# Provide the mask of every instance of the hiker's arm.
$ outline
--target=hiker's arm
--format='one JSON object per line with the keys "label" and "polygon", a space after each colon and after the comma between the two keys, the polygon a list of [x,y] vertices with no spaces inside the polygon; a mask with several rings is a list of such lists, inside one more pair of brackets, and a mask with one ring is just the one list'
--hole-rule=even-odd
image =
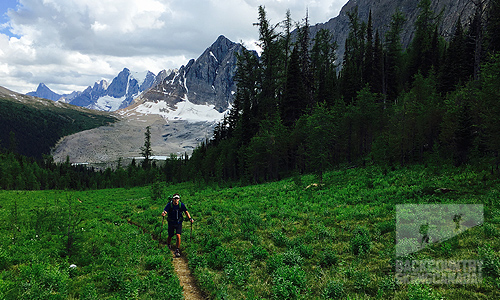
{"label": "hiker's arm", "polygon": [[164,217],[167,213],[168,205],[167,203],[167,207],[166,205],[161,215]]}
{"label": "hiker's arm", "polygon": [[190,221],[193,222],[193,220],[190,215],[188,211],[186,210],[185,212]]}

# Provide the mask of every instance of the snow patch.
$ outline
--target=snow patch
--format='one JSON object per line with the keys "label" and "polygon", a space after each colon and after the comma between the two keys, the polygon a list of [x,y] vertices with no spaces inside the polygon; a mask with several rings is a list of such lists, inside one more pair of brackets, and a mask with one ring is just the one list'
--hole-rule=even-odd
{"label": "snow patch", "polygon": [[214,61],[218,62],[218,60],[215,55],[214,55],[212,51],[210,51],[210,56],[211,56],[216,60]]}
{"label": "snow patch", "polygon": [[108,111],[116,111],[125,100],[127,96],[124,96],[119,98],[115,98],[110,96],[103,96],[98,99],[96,105],[94,106],[97,106],[99,110]]}
{"label": "snow patch", "polygon": [[[225,112],[220,113],[216,110],[214,105],[200,105],[194,104],[189,101],[182,101],[176,104],[176,109],[169,107],[166,102],[162,101],[156,102],[148,102],[141,104],[132,110],[141,114],[152,114],[159,115],[168,121],[171,120],[184,120],[190,122],[217,122],[223,119]],[[134,112],[128,111],[125,113],[130,116]]]}

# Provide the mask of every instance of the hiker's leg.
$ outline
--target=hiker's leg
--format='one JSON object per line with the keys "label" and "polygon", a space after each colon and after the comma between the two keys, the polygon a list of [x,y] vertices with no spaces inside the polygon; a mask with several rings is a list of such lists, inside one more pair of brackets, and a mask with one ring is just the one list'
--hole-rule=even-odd
{"label": "hiker's leg", "polygon": [[178,250],[180,248],[181,240],[181,235],[179,234],[175,235],[177,236],[177,244],[176,245]]}
{"label": "hiker's leg", "polygon": [[167,246],[170,247],[172,238],[174,235],[174,226],[173,226],[169,224],[168,229],[168,235],[167,242]]}

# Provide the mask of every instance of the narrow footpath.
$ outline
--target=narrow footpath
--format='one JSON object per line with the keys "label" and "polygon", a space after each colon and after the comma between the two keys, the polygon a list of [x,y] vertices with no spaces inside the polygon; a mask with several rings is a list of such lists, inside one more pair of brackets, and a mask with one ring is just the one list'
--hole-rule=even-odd
{"label": "narrow footpath", "polygon": [[[177,274],[178,278],[179,278],[180,284],[183,288],[183,294],[185,300],[200,300],[204,299],[200,291],[197,286],[193,275],[192,275],[188,266],[188,261],[184,255],[178,258],[174,257],[173,260],[174,269]],[[172,255],[175,254],[171,251]]]}
{"label": "narrow footpath", "polygon": [[[197,285],[194,277],[191,273],[188,264],[187,258],[183,254],[180,258],[175,257],[173,251],[168,250],[165,242],[160,242],[160,244],[163,249],[165,249],[165,253],[170,252],[173,258],[172,263],[173,261],[174,270],[179,278],[180,284],[183,288],[183,295],[185,300],[203,300],[205,299],[202,294]],[[129,224],[133,225],[141,229],[143,233],[147,233],[147,230],[139,224],[136,223],[130,220],[127,220]],[[159,239],[151,233],[151,238],[156,241]]]}

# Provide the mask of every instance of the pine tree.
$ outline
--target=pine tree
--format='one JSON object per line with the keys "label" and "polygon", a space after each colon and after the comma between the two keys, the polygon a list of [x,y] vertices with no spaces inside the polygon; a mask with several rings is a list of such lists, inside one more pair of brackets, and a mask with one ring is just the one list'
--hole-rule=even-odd
{"label": "pine tree", "polygon": [[312,65],[314,76],[314,103],[321,103],[326,101],[327,104],[332,105],[337,95],[336,86],[336,72],[335,68],[336,54],[335,52],[337,47],[336,43],[332,42],[333,38],[332,33],[326,29],[320,29],[317,33],[314,40],[314,45],[312,49]]}
{"label": "pine tree", "polygon": [[372,91],[374,91],[373,83],[374,69],[374,58],[375,46],[373,41],[374,35],[373,37],[372,14],[370,9],[368,22],[366,32],[366,41],[364,59],[364,68],[363,75],[364,79],[363,83],[368,83],[370,86]]}
{"label": "pine tree", "polygon": [[283,124],[288,127],[292,127],[297,119],[305,112],[307,102],[304,100],[307,98],[302,79],[303,79],[301,71],[297,47],[295,47],[292,52],[288,66],[287,79],[283,99],[280,106]]}
{"label": "pine tree", "polygon": [[469,65],[471,60],[467,52],[466,39],[460,19],[456,23],[454,34],[446,51],[444,62],[443,62],[440,74],[440,90],[446,93],[455,89],[457,84],[461,83],[464,84],[472,74],[470,70]]}
{"label": "pine tree", "polygon": [[353,11],[347,13],[349,20],[350,31],[345,43],[345,48],[343,66],[340,76],[342,94],[346,102],[349,103],[356,97],[356,93],[363,87],[363,62],[365,42],[364,43],[365,36],[366,24],[359,22],[358,7],[356,6]]}
{"label": "pine tree", "polygon": [[148,126],[147,125],[145,134],[144,145],[140,148],[142,157],[144,157],[143,163],[143,167],[145,168],[149,168],[150,167],[151,157],[153,153],[152,151],[151,144],[151,137],[150,126]]}
{"label": "pine tree", "polygon": [[439,56],[437,49],[437,28],[440,15],[435,15],[431,8],[431,0],[421,0],[418,5],[420,11],[415,24],[415,36],[412,41],[409,50],[410,57],[409,70],[409,74],[410,78],[419,72],[420,72],[425,76],[427,76],[432,68],[434,59]]}
{"label": "pine tree", "polygon": [[402,54],[401,37],[402,27],[405,21],[403,14],[398,9],[391,19],[390,29],[386,34],[386,38],[385,45],[386,51],[385,78],[386,91],[388,100],[395,100],[398,94],[402,90],[403,82],[403,67]]}
{"label": "pine tree", "polygon": [[272,26],[267,18],[267,15],[263,6],[259,6],[259,45],[262,50],[260,62],[260,67],[262,71],[262,88],[258,98],[258,117],[260,121],[266,118],[270,115],[274,115],[277,111],[277,106],[280,96],[279,92],[281,88],[279,84],[281,81],[282,72],[285,72],[280,67],[280,59],[283,49],[280,48],[279,35],[275,30],[276,26]]}
{"label": "pine tree", "polygon": [[500,0],[490,0],[488,8],[488,17],[486,26],[487,30],[488,44],[488,50],[491,52],[496,52],[500,51]]}
{"label": "pine tree", "polygon": [[380,38],[378,29],[375,34],[373,60],[372,76],[369,83],[371,87],[373,92],[386,95],[384,81],[385,74],[384,69],[385,65],[384,60],[384,51],[381,39]]}

